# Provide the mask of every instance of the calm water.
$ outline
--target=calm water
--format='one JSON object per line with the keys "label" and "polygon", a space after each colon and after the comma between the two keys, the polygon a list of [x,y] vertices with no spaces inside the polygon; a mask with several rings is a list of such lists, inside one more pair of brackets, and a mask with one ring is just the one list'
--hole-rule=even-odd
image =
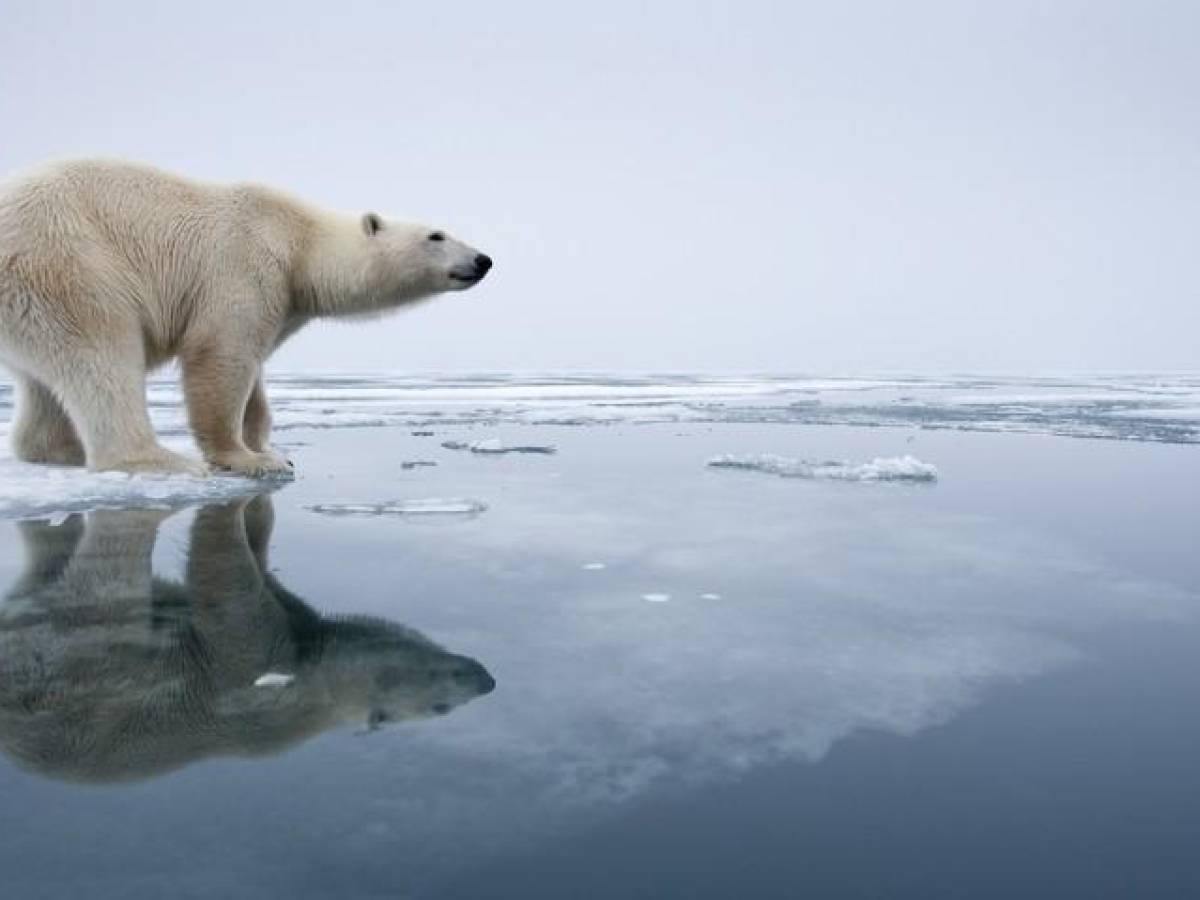
{"label": "calm water", "polygon": [[[1111,897],[1186,897],[1200,893],[1193,856],[1200,813],[1200,553],[1200,449],[1193,445],[785,423],[619,422],[602,428],[500,423],[496,425],[335,429],[296,427],[284,433],[302,478],[274,493],[170,510],[116,509],[0,524],[0,880],[5,897]],[[704,467],[705,458],[728,451],[858,460],[912,453],[940,467],[933,485],[810,481]],[[487,505],[476,515],[322,516],[311,505],[461,497]],[[443,439],[557,444],[558,454],[489,456],[441,448]]]}

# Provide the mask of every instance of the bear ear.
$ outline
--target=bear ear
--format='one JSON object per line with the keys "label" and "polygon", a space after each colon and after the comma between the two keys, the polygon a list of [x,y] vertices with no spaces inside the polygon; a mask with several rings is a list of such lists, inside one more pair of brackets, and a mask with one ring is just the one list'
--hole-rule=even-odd
{"label": "bear ear", "polygon": [[361,222],[364,233],[368,236],[373,236],[384,228],[384,224],[382,219],[377,213],[369,212],[363,215]]}

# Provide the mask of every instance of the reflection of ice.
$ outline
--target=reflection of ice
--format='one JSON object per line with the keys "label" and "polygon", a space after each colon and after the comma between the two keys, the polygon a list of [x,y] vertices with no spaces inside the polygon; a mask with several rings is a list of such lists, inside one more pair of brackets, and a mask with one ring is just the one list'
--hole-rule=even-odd
{"label": "reflection of ice", "polygon": [[710,467],[744,469],[764,472],[784,477],[823,480],[868,481],[911,481],[928,482],[938,479],[936,466],[921,461],[910,455],[901,457],[877,458],[870,462],[857,464],[837,461],[814,462],[769,454],[735,455],[726,454],[714,457],[707,462]]}
{"label": "reflection of ice", "polygon": [[257,678],[254,682],[254,687],[270,687],[275,688],[288,686],[295,680],[295,676],[290,674],[274,672],[267,672]]}
{"label": "reflection of ice", "polygon": [[453,516],[474,515],[485,511],[488,507],[483,502],[471,499],[449,498],[426,498],[424,499],[401,500],[373,503],[327,503],[311,505],[307,508],[318,513],[329,515],[337,515],[382,516],[386,515],[409,516]]}

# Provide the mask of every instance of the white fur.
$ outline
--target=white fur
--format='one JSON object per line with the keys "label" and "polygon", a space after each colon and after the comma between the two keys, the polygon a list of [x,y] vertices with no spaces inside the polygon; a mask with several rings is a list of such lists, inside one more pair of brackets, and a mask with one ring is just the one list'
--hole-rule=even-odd
{"label": "white fur", "polygon": [[20,399],[12,437],[17,455],[29,461],[87,465],[97,470],[198,472],[205,468],[158,446],[145,409],[145,372],[172,358],[180,358],[191,426],[209,465],[248,474],[290,474],[290,464],[268,448],[269,412],[261,375],[262,362],[283,341],[315,317],[375,314],[478,283],[480,253],[450,237],[431,241],[432,227],[327,211],[263,186],[205,184],[130,163],[87,160],[55,164],[0,184],[0,360],[12,370]]}

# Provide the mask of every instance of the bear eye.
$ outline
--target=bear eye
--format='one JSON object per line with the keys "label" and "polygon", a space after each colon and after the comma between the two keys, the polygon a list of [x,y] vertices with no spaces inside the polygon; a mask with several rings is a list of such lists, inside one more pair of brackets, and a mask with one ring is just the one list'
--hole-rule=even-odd
{"label": "bear eye", "polygon": [[445,233],[438,231],[436,231],[428,235],[428,240],[438,242],[445,240]]}

